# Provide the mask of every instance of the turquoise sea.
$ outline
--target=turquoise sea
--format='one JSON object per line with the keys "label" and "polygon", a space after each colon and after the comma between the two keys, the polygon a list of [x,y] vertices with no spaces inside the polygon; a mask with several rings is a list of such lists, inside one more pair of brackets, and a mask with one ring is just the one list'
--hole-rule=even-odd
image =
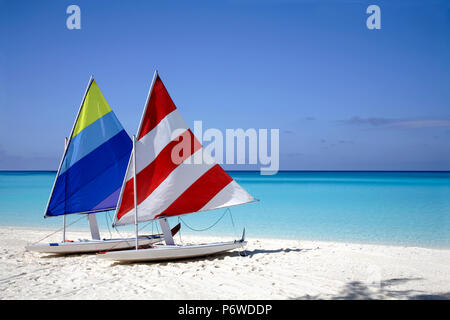
{"label": "turquoise sea", "polygon": [[[283,172],[270,176],[263,176],[256,172],[230,172],[231,176],[260,202],[231,208],[233,223],[228,213],[212,228],[202,233],[208,235],[219,235],[240,236],[243,226],[249,238],[275,238],[340,241],[450,248],[450,172]],[[62,217],[44,219],[43,214],[56,172],[16,172],[0,171],[0,225],[7,226],[46,228],[56,230],[62,226]],[[213,211],[183,216],[182,220],[194,229],[202,229],[214,224],[226,210]],[[104,237],[109,237],[110,220],[113,216],[113,212],[96,214]],[[87,219],[83,219],[72,226],[68,230],[88,230]],[[133,227],[123,227],[118,230],[123,234],[132,234]],[[184,224],[181,235],[186,234],[201,233],[192,231]],[[68,223],[75,221],[80,216],[68,216]],[[151,222],[142,232],[147,233],[152,231]],[[173,226],[179,218],[170,218]],[[144,227],[146,223],[139,225]]]}

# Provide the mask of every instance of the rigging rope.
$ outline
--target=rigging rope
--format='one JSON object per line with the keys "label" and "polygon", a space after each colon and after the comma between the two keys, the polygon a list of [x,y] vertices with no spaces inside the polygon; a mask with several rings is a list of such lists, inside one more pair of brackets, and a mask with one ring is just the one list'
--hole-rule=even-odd
{"label": "rigging rope", "polygon": [[[197,229],[193,228],[186,223],[179,215],[178,217],[178,221],[180,221],[187,227],[193,231],[202,232],[202,231],[206,231],[210,229],[216,225],[225,215],[228,212],[230,215],[230,217],[233,228],[236,237],[236,229],[233,217],[230,208],[227,208],[223,214],[221,215],[219,219],[210,226],[206,228],[202,229]],[[247,256],[247,254],[245,249],[242,244],[238,249],[240,257],[241,256]],[[180,235],[179,233],[180,238],[180,242],[182,242],[180,229]]]}
{"label": "rigging rope", "polygon": [[[242,244],[238,249],[240,256],[247,256],[247,253],[244,247],[243,246]],[[236,229],[233,217],[231,211],[232,210],[229,210],[231,222],[232,222],[233,229],[236,237],[238,237],[237,232],[236,234]]]}
{"label": "rigging rope", "polygon": [[[182,244],[184,244],[182,240],[181,233],[181,227],[179,231],[178,232],[181,245]],[[180,216],[178,216],[178,223],[180,223]]]}
{"label": "rigging rope", "polygon": [[[63,227],[58,229],[54,232],[37,241],[31,244],[36,244],[49,237],[55,234],[64,229],[64,225]],[[65,226],[66,229],[70,226],[74,224],[83,218],[87,217],[87,215],[82,215],[80,218],[73,222]]]}
{"label": "rigging rope", "polygon": [[[138,232],[142,230],[147,227],[151,222],[152,225],[152,233],[151,233],[153,236],[153,223],[154,221],[152,220],[139,229],[138,228]],[[125,238],[120,232],[117,228],[117,226],[114,226],[115,231],[117,232],[122,239],[126,239]],[[104,253],[108,252],[115,248],[115,247],[120,244],[118,243],[116,244],[110,248],[104,251]],[[130,238],[133,236],[131,235],[126,238]],[[138,238],[139,240],[139,236],[138,234]],[[159,232],[158,228],[157,231]],[[156,226],[157,228],[157,225]]]}
{"label": "rigging rope", "polygon": [[195,229],[190,226],[180,217],[179,218],[180,221],[187,227],[193,231],[202,232],[202,231],[206,231],[210,229],[216,225],[225,215],[229,210],[231,214],[231,212],[228,207],[219,219],[210,226],[206,228],[202,229]]}
{"label": "rigging rope", "polygon": [[[138,228],[138,232],[142,230],[147,227],[151,222],[152,226],[152,233],[150,234],[153,234],[153,222],[155,221],[151,221],[149,222],[139,229]],[[124,236],[122,236],[122,235],[119,231],[117,227],[118,226],[114,226],[114,230],[118,233],[121,238],[124,238]],[[135,236],[135,234],[131,234],[128,236],[126,237],[131,237]],[[112,223],[112,220],[111,221]]]}

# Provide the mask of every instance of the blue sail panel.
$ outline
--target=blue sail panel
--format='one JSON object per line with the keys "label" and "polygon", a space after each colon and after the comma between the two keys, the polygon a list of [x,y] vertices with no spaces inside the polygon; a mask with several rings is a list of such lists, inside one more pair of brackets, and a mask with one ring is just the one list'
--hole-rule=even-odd
{"label": "blue sail panel", "polygon": [[122,131],[79,161],[59,176],[56,182],[47,213],[48,216],[76,213],[82,212],[87,213],[104,209],[114,209],[117,202],[118,196],[106,203],[101,207],[96,206],[121,187],[128,163],[132,145],[129,144],[131,141],[124,129]]}
{"label": "blue sail panel", "polygon": [[97,121],[96,121],[87,127],[71,140],[67,150],[63,165],[61,166],[60,175],[85,156],[114,136],[123,130],[123,129],[118,120],[113,112],[109,112],[109,113]]}

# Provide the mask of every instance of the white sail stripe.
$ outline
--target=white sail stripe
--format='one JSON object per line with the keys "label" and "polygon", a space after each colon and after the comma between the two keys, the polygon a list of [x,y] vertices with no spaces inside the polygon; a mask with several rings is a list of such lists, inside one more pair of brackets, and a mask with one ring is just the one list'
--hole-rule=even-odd
{"label": "white sail stripe", "polygon": [[[172,141],[171,137],[173,132],[178,129],[187,130],[188,127],[178,110],[175,110],[169,114],[154,128],[139,140],[136,140],[136,146],[137,162],[136,160],[137,173],[140,172],[156,159],[157,155]],[[133,161],[130,161],[126,176],[126,181],[128,181],[134,177]]]}
{"label": "white sail stripe", "polygon": [[188,129],[188,127],[178,110],[175,110],[169,114],[153,129],[140,139],[136,141],[136,150],[137,158],[136,165],[138,173],[148,166],[152,162],[153,162],[158,155],[172,140],[172,134],[178,129],[182,129],[182,131],[178,131],[177,137],[183,132]]}
{"label": "white sail stripe", "polygon": [[255,201],[255,199],[249,194],[234,180],[233,180],[220,191],[203,207],[198,211],[204,211],[216,209],[238,205]]}
{"label": "white sail stripe", "polygon": [[[203,148],[201,148],[173,170],[165,180],[142,202],[138,206],[138,222],[141,222],[150,220],[164,211],[187,189],[205,173],[215,165],[213,164],[193,164],[194,158],[202,154],[203,152]],[[121,217],[120,220],[116,221],[116,225],[124,225],[134,223],[135,212],[134,214],[134,208]]]}

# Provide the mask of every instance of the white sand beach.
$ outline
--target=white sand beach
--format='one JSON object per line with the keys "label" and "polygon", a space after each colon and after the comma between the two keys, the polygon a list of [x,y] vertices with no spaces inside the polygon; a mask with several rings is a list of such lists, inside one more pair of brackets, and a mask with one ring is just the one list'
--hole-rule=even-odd
{"label": "white sand beach", "polygon": [[[450,299],[450,250],[378,245],[309,241],[300,241],[248,238],[247,256],[243,257],[236,251],[203,259],[185,260],[173,262],[129,264],[121,264],[100,259],[93,255],[58,256],[28,252],[23,248],[26,243],[36,241],[48,234],[49,230],[32,230],[0,227],[0,299],[434,299]],[[200,243],[219,240],[218,238],[191,237],[183,236],[183,241]],[[68,232],[69,239],[89,238],[89,233]],[[56,234],[45,241],[59,241],[62,235]]]}

